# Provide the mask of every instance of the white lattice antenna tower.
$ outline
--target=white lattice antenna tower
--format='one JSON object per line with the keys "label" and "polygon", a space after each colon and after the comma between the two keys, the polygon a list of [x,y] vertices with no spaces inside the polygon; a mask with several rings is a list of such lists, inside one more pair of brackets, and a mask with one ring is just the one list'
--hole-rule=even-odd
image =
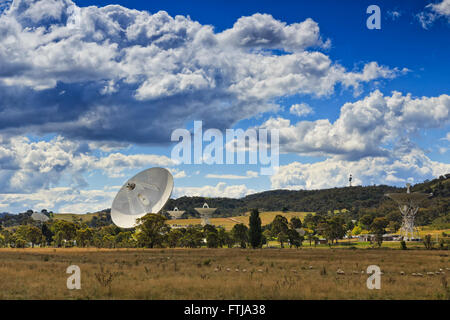
{"label": "white lattice antenna tower", "polygon": [[397,202],[400,211],[402,215],[402,224],[401,228],[400,233],[406,240],[409,240],[420,237],[414,223],[416,214],[418,212],[420,203],[433,194],[420,193],[416,192],[411,193],[410,190],[411,185],[407,183],[407,193],[390,193],[385,195]]}

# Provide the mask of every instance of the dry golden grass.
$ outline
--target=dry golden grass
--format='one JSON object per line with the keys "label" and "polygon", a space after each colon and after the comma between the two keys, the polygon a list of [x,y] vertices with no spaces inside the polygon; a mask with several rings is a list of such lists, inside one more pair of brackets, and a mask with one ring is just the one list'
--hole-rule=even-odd
{"label": "dry golden grass", "polygon": [[99,214],[97,213],[76,214],[71,213],[55,213],[53,217],[53,219],[58,220],[63,220],[71,222],[76,221],[85,222],[89,222],[95,216],[99,217]]}
{"label": "dry golden grass", "polygon": [[[448,279],[450,259],[448,251],[409,250],[405,251],[388,249],[376,250],[316,249],[225,249],[81,249],[30,248],[26,249],[0,249],[0,299],[450,299]],[[364,270],[371,264],[379,265],[383,273],[380,290],[369,290],[366,286],[367,275]],[[66,285],[66,268],[73,263],[81,268],[81,290],[67,290]],[[103,285],[98,280],[102,267],[105,278],[113,274],[110,285]],[[447,274],[427,275],[427,272],[437,272],[441,267]],[[335,272],[340,268],[346,273],[340,276]],[[424,277],[411,275],[420,272]]]}
{"label": "dry golden grass", "polygon": [[[248,225],[249,221],[249,212],[248,212],[241,216],[237,216],[226,218],[211,218],[210,221],[211,224],[217,226],[215,227],[222,226],[227,230],[231,230],[235,224],[242,223]],[[299,217],[302,221],[309,212],[292,212],[270,211],[265,212],[260,212],[260,216],[262,225],[266,225],[272,222],[277,214],[284,216],[289,220],[293,217]],[[201,223],[201,219],[178,219],[174,220],[168,220],[167,223],[171,225],[175,224],[184,226],[191,225],[196,225]]]}

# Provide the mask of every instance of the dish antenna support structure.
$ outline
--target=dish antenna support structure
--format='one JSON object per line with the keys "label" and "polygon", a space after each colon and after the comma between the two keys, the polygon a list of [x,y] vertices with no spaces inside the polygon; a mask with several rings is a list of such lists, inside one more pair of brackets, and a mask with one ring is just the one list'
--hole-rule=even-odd
{"label": "dish antenna support structure", "polygon": [[203,227],[204,226],[211,223],[210,222],[209,220],[211,217],[212,213],[216,211],[217,208],[210,208],[208,204],[205,201],[202,208],[193,208],[201,215],[202,221],[201,223]]}
{"label": "dish antenna support structure", "polygon": [[181,211],[176,207],[172,210],[167,211],[169,214],[172,220],[173,219],[178,219],[182,216],[185,211]]}
{"label": "dish antenna support structure", "polygon": [[419,238],[419,234],[414,222],[417,211],[418,212],[420,203],[433,194],[420,193],[416,192],[411,193],[410,190],[411,184],[407,183],[407,193],[389,193],[385,195],[390,198],[396,202],[402,215],[402,225],[400,231],[401,236],[403,236],[405,240],[410,240],[415,238]]}
{"label": "dish antenna support structure", "polygon": [[111,208],[111,217],[114,224],[122,228],[131,228],[137,225],[136,219],[140,218],[149,213],[158,213],[164,206],[170,197],[173,189],[173,177],[167,169],[155,167],[142,171],[127,181],[121,188],[113,201]]}

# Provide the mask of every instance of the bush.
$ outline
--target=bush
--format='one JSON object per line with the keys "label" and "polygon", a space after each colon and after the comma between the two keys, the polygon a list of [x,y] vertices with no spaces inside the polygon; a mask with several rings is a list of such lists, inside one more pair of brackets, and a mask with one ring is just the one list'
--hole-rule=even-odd
{"label": "bush", "polygon": [[433,248],[433,244],[431,239],[431,235],[429,234],[427,234],[424,239],[424,242],[423,240],[426,249],[431,250]]}
{"label": "bush", "polygon": [[444,250],[448,249],[448,245],[446,245],[446,241],[445,240],[441,238],[439,241],[439,248],[442,250]]}
{"label": "bush", "polygon": [[406,242],[403,240],[400,242],[400,246],[401,250],[407,250]]}

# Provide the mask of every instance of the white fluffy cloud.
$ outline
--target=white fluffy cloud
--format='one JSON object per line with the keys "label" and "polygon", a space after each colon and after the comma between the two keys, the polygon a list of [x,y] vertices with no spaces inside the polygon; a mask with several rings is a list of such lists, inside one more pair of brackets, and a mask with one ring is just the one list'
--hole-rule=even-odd
{"label": "white fluffy cloud", "polygon": [[433,3],[428,4],[425,8],[425,10],[421,12],[416,16],[424,29],[428,29],[432,25],[434,21],[442,17],[446,18],[450,23],[450,0],[442,0],[441,2]]}
{"label": "white fluffy cloud", "polygon": [[103,209],[110,208],[112,202],[120,186],[96,190],[79,190],[67,187],[60,187],[48,189],[43,189],[30,194],[18,193],[0,194],[0,210],[11,210],[14,212],[22,212],[29,209],[39,210],[44,209],[50,210],[61,213],[75,213],[80,214],[88,212],[95,212]]}
{"label": "white fluffy cloud", "polygon": [[296,115],[300,117],[303,116],[314,113],[313,109],[307,104],[305,103],[301,103],[299,104],[295,104],[290,107],[290,113]]}
{"label": "white fluffy cloud", "polygon": [[351,103],[346,103],[341,108],[339,117],[333,124],[327,119],[321,119],[314,121],[300,121],[292,125],[290,120],[282,118],[271,118],[261,126],[265,128],[276,128],[280,130],[280,143],[281,151],[318,155],[332,155],[347,159],[358,159],[368,156],[374,156],[387,155],[390,151],[386,144],[404,144],[409,142],[408,137],[413,133],[417,133],[420,129],[437,128],[450,124],[450,96],[444,94],[437,97],[425,97],[415,98],[410,94],[404,95],[399,92],[393,92],[391,96],[385,96],[377,90],[361,100]]}
{"label": "white fluffy cloud", "polygon": [[173,193],[174,197],[187,196],[217,197],[240,198],[253,193],[257,192],[256,190],[250,189],[245,185],[228,185],[224,182],[220,182],[214,186],[210,185],[206,185],[201,187],[175,187]]}
{"label": "white fluffy cloud", "polygon": [[318,189],[348,186],[349,173],[353,175],[353,185],[392,184],[400,185],[407,182],[414,183],[418,183],[450,172],[450,164],[442,163],[430,160],[423,152],[417,149],[414,149],[407,152],[401,152],[391,157],[369,157],[356,161],[347,161],[334,157],[318,162],[310,164],[304,164],[297,162],[293,162],[285,166],[281,166],[278,172],[271,177],[272,188],[277,189],[281,188],[296,189]]}
{"label": "white fluffy cloud", "polygon": [[[141,154],[126,155],[119,153],[112,153],[101,156],[95,156],[85,144],[70,141],[59,136],[49,141],[42,141],[34,142],[25,137],[15,137],[4,141],[0,139],[0,193],[20,193],[35,192],[40,189],[48,189],[57,185],[65,178],[71,186],[84,187],[88,186],[82,174],[95,169],[105,173],[110,177],[121,177],[124,170],[129,169],[143,168],[151,165],[164,166],[173,166],[174,164],[170,158],[161,155]],[[184,172],[177,172],[179,178]]]}
{"label": "white fluffy cloud", "polygon": [[438,14],[443,16],[450,17],[450,0],[441,0],[443,1],[436,3],[427,5],[429,6],[432,10]]}
{"label": "white fluffy cloud", "polygon": [[242,175],[224,174],[208,174],[205,176],[206,178],[221,179],[237,179],[235,180],[243,179],[256,178],[259,176],[258,172],[249,170],[249,171],[246,172],[246,175]]}
{"label": "white fluffy cloud", "polygon": [[331,94],[337,84],[360,93],[362,83],[382,78],[393,78],[402,71],[369,62],[360,70],[349,71],[319,50],[330,44],[321,37],[318,24],[310,18],[298,23],[287,24],[266,14],[256,14],[238,19],[232,27],[216,34],[211,26],[201,24],[183,16],[172,17],[163,11],[152,14],[115,5],[103,7],[79,7],[69,0],[16,0],[0,17],[0,127],[4,133],[21,134],[26,130],[41,133],[54,133],[93,141],[132,142],[139,143],[168,142],[172,129],[183,127],[194,119],[203,119],[206,126],[222,129],[230,127],[238,121],[265,112],[276,110],[274,98],[296,94],[320,96]]}

